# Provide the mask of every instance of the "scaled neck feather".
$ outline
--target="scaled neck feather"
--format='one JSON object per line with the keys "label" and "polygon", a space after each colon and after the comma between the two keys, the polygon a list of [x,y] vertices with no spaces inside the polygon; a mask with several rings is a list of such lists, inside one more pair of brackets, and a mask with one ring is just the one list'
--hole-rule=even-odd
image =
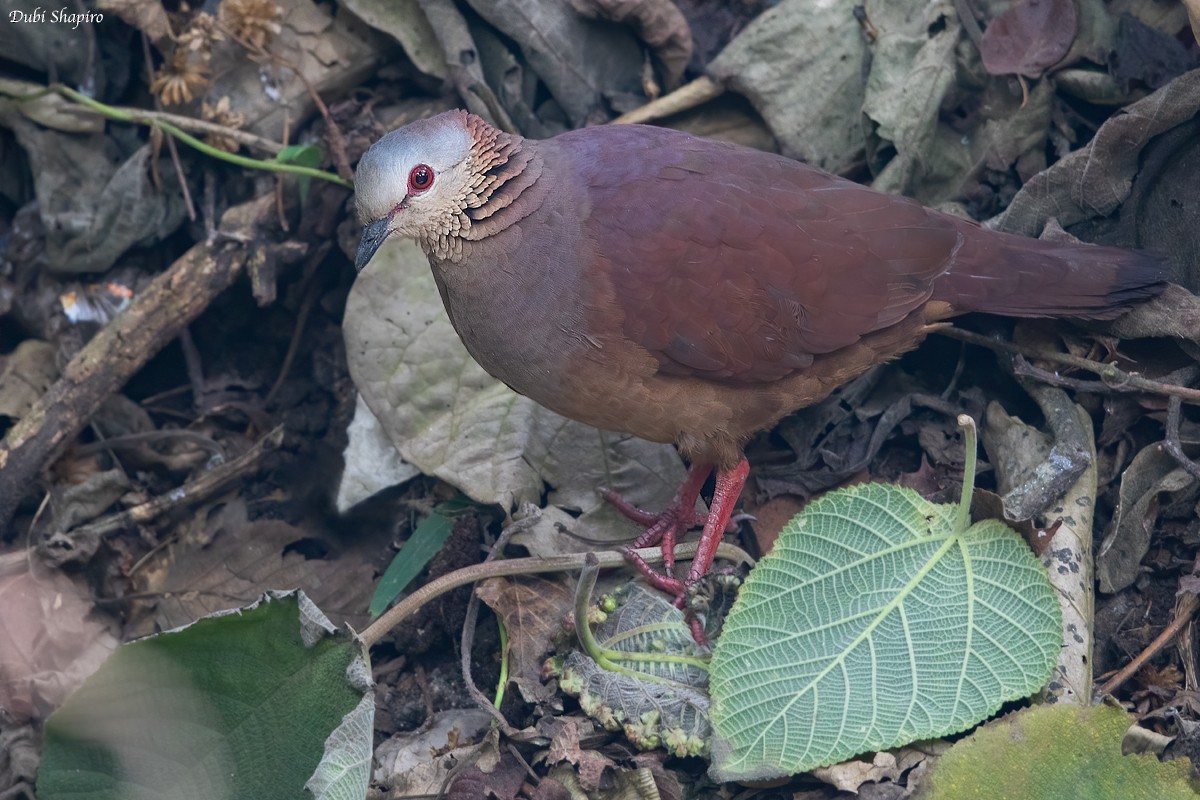
{"label": "scaled neck feather", "polygon": [[420,244],[427,254],[442,261],[457,262],[463,258],[463,242],[478,241],[501,231],[520,221],[537,209],[542,193],[526,191],[534,187],[542,172],[543,163],[535,144],[519,136],[499,131],[479,117],[461,111],[463,124],[472,137],[473,145],[467,161],[468,179],[457,213],[453,213],[440,233],[420,240]]}

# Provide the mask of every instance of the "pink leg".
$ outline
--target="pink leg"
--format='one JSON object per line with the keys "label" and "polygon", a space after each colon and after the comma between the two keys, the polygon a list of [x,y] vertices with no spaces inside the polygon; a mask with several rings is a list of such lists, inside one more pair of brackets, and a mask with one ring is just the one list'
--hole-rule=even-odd
{"label": "pink leg", "polygon": [[743,457],[732,470],[718,470],[713,500],[692,566],[685,581],[686,586],[692,585],[710,570],[714,561],[717,548],[721,542],[748,475],[749,468],[747,460]]}
{"label": "pink leg", "polygon": [[[713,465],[700,463],[692,465],[685,481],[669,506],[658,515],[637,508],[610,491],[604,489],[603,496],[628,518],[648,528],[626,551],[626,556],[650,584],[665,592],[675,595],[675,604],[682,609],[687,602],[687,589],[711,569],[717,548],[730,523],[731,516],[748,475],[748,463],[744,457],[732,470],[717,470],[713,501],[708,515],[695,514],[694,510],[696,499]],[[704,524],[698,549],[686,579],[682,581],[674,577],[674,548],[678,537],[692,526]],[[660,543],[663,548],[665,569],[661,573],[656,571],[632,550]],[[703,641],[703,631],[695,617],[690,617],[689,622],[698,643]]]}

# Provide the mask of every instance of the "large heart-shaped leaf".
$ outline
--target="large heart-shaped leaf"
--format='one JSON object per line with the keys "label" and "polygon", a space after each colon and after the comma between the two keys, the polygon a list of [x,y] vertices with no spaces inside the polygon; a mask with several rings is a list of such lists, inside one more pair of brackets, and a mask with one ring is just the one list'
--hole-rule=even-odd
{"label": "large heart-shaped leaf", "polygon": [[764,778],[801,772],[861,753],[965,730],[997,710],[1003,702],[1033,694],[1049,676],[1061,643],[1061,614],[1046,575],[1021,537],[995,519],[968,527],[956,525],[957,506],[932,504],[907,488],[872,483],[836,492],[814,502],[784,528],[774,549],[751,573],[727,619],[712,662],[713,777],[723,780]]}
{"label": "large heart-shaped leaf", "polygon": [[[595,547],[583,540],[627,540],[631,527],[596,491],[597,486],[609,486],[634,504],[654,510],[667,505],[684,475],[682,461],[672,446],[644,441],[628,435],[601,431],[552,413],[491,377],[469,355],[447,317],[425,255],[413,242],[396,240],[386,243],[358,278],[348,298],[344,325],[349,370],[364,400],[402,457],[425,473],[442,478],[479,503],[509,509],[522,502],[544,503],[579,514],[565,521],[580,540],[563,537],[548,514],[544,533],[556,543],[552,552]],[[539,549],[525,539],[519,543],[536,553]]]}

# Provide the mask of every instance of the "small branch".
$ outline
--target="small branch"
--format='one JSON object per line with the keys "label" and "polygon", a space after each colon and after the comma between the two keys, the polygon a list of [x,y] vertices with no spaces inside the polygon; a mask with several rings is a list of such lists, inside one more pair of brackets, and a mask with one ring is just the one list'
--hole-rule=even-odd
{"label": "small branch", "polygon": [[636,124],[650,122],[692,109],[722,95],[725,90],[723,85],[709,77],[700,77],[668,94],[624,114],[612,120],[611,124]]}
{"label": "small branch", "polygon": [[46,560],[57,566],[94,552],[101,538],[111,533],[151,521],[171,510],[203,500],[211,496],[233,480],[251,473],[265,456],[279,447],[283,441],[284,429],[279,425],[239,457],[211,469],[179,487],[146,502],[63,533],[54,534],[40,544],[39,549]]}
{"label": "small branch", "polygon": [[[168,138],[167,144],[187,212],[189,221],[195,222],[197,216],[195,207],[174,139]],[[140,39],[146,72],[147,86],[153,86],[156,77],[150,46],[149,39],[145,32],[141,30]],[[156,188],[160,188],[156,164],[152,159]],[[162,111],[161,99],[155,94],[154,99],[156,110]],[[157,157],[157,150],[152,154]]]}
{"label": "small branch", "polygon": [[[492,577],[506,577],[520,575],[579,570],[585,565],[586,553],[548,558],[522,558],[486,562],[455,571],[423,586],[401,601],[368,627],[359,637],[365,647],[369,648],[379,641],[386,633],[427,603],[453,589]],[[616,551],[605,551],[594,554],[601,569],[625,566],[627,562],[623,553]],[[753,563],[753,559],[742,549],[727,543],[720,543],[717,552],[718,556],[729,560]],[[659,563],[662,559],[662,548],[648,548],[632,551],[649,563]],[[688,543],[676,546],[676,556],[682,560],[695,555],[697,543]]]}
{"label": "small branch", "polygon": [[185,441],[207,451],[216,457],[223,458],[224,452],[218,443],[208,436],[191,430],[183,429],[163,429],[122,435],[76,446],[71,452],[76,456],[84,456],[92,453],[124,449],[162,441]]}
{"label": "small branch", "polygon": [[[274,156],[283,149],[284,145],[253,133],[208,121],[162,111],[153,111],[134,108],[112,106],[113,110],[128,115],[128,119],[120,121],[134,122],[153,127],[159,127],[164,123],[186,131],[207,135],[213,135],[228,138],[248,147]],[[108,116],[95,109],[87,109],[103,116]]]}
{"label": "small branch", "polygon": [[[248,254],[241,246],[196,244],[162,273],[70,360],[59,379],[38,399],[28,413],[10,429],[0,445],[0,530],[6,529],[23,497],[35,483],[39,472],[55,458],[90,421],[101,404],[167,344],[241,273]],[[240,213],[254,218],[261,203],[255,200],[242,206]]]}
{"label": "small branch", "polygon": [[264,408],[269,406],[282,387],[294,362],[305,330],[308,317],[320,294],[320,284],[314,279],[318,273],[317,267],[332,247],[332,242],[327,241],[320,244],[309,259],[304,281],[302,300],[297,315],[292,335],[283,361],[278,376],[265,397],[262,404]]}
{"label": "small branch", "polygon": [[958,328],[943,328],[935,332],[940,335],[988,348],[994,351],[1048,361],[1088,371],[1100,376],[1112,391],[1144,392],[1180,398],[1183,402],[1200,405],[1200,390],[1169,384],[1146,378],[1136,373],[1127,372],[1112,364],[1103,363],[1064,353],[1029,349],[1010,342],[1002,341]]}
{"label": "small branch", "polygon": [[1097,692],[1099,698],[1112,694],[1173,640],[1193,618],[1200,607],[1200,600],[1195,593],[1188,592],[1182,596],[1177,604],[1174,618],[1146,648],[1126,666],[1101,686]]}
{"label": "small branch", "polygon": [[[478,706],[489,713],[497,721],[502,733],[511,738],[520,737],[520,732],[510,724],[499,709],[502,702],[502,693],[507,683],[507,665],[509,656],[504,625],[498,614],[496,619],[500,622],[501,642],[501,675],[499,679],[496,700],[489,700],[476,685],[471,674],[471,666],[475,631],[481,602],[477,593],[472,592],[467,608],[460,640],[460,666],[465,686]],[[512,536],[531,527],[540,515],[533,515],[516,521],[504,528],[494,545],[490,548],[484,563],[494,563]]]}
{"label": "small branch", "polygon": [[1048,385],[1071,389],[1078,392],[1110,395],[1126,391],[1125,387],[1113,387],[1102,381],[1085,380],[1065,377],[1053,372],[1039,368],[1029,363],[1023,355],[1016,355],[1013,360],[1012,370],[1014,375],[1021,377],[1030,377]]}

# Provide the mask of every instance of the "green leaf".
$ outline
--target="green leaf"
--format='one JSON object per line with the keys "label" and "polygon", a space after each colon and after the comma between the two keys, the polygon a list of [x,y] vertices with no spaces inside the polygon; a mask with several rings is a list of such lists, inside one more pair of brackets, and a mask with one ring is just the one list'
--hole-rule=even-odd
{"label": "green leaf", "polygon": [[214,800],[294,800],[301,797],[365,796],[369,775],[373,705],[369,669],[351,636],[336,631],[302,593],[273,593],[253,607],[209,616],[186,627],[128,644],[118,650],[47,722],[37,793],[44,800]]}
{"label": "green leaf", "polygon": [[[320,148],[312,144],[284,146],[276,155],[274,160],[280,163],[296,165],[315,169],[319,167],[322,159],[322,154]],[[306,201],[312,178],[301,174],[297,179],[302,204]]]}
{"label": "green leaf", "polygon": [[987,725],[960,742],[937,761],[930,772],[927,800],[1118,800],[1194,800],[1198,796],[1188,784],[1190,762],[1186,757],[1163,763],[1151,754],[1122,755],[1122,737],[1135,719],[1120,709],[1107,706],[1085,708],[1072,705],[1058,704],[1019,711]]}
{"label": "green leaf", "polygon": [[274,157],[277,162],[315,168],[320,165],[321,157],[321,151],[317,146],[310,144],[284,146]]}
{"label": "green leaf", "polygon": [[453,520],[441,513],[438,508],[419,524],[402,548],[397,553],[382,577],[372,598],[369,609],[373,617],[381,615],[438,552],[453,530]]}
{"label": "green leaf", "polygon": [[713,777],[721,780],[754,779],[798,773],[866,752],[961,731],[988,717],[1004,702],[1030,695],[1047,681],[1061,644],[1061,614],[1046,574],[1020,536],[996,520],[984,521],[956,534],[957,506],[932,504],[907,488],[871,483],[834,492],[811,504],[785,527],[773,551],[750,574],[727,619],[712,662]]}

